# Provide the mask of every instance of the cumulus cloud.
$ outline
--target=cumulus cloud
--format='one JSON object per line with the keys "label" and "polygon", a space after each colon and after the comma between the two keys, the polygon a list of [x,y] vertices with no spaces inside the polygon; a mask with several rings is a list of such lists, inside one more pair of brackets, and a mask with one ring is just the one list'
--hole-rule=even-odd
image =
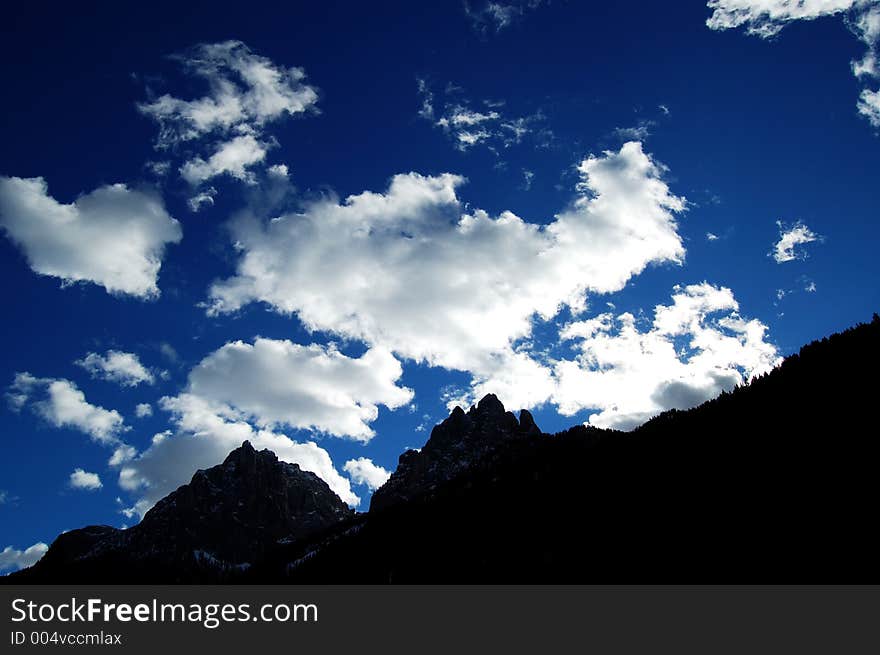
{"label": "cumulus cloud", "polygon": [[526,137],[531,136],[537,145],[545,145],[552,135],[548,129],[538,127],[544,116],[539,112],[527,116],[513,117],[505,114],[502,110],[504,102],[483,101],[475,110],[470,101],[460,96],[460,89],[451,85],[447,87],[446,99],[439,103],[426,80],[419,78],[417,82],[421,105],[418,114],[438,128],[442,129],[458,150],[466,151],[475,146],[483,146],[497,154],[502,150],[522,142]]}
{"label": "cumulus cloud", "polygon": [[471,382],[467,389],[448,389],[443,398],[449,410],[457,406],[467,407],[474,404],[488,393],[494,393],[509,409],[530,408],[542,405],[553,397],[556,387],[552,368],[535,358],[541,353],[529,353],[527,346],[515,351],[496,354],[476,370],[471,370]]}
{"label": "cumulus cloud", "polygon": [[16,549],[11,546],[7,546],[3,551],[0,551],[0,572],[4,571],[17,570],[29,567],[36,563],[48,550],[48,545],[39,541],[23,551]]}
{"label": "cumulus cloud", "polygon": [[78,489],[90,491],[101,489],[103,485],[98,474],[84,471],[82,468],[77,468],[70,476],[69,481],[70,487],[74,489]]}
{"label": "cumulus cloud", "polygon": [[[744,26],[747,33],[764,38],[774,37],[790,22],[800,20],[811,20],[825,16],[844,14],[850,28],[866,46],[865,56],[851,64],[853,74],[857,77],[880,77],[880,67],[878,63],[878,44],[880,40],[880,1],[872,0],[709,0],[708,7],[714,11],[707,21],[708,27],[715,30],[725,30]],[[863,89],[857,104],[858,112],[870,121],[873,127],[880,128],[880,90]]]}
{"label": "cumulus cloud", "polygon": [[364,192],[340,202],[333,198],[311,202],[301,212],[282,215],[266,223],[253,216],[240,219],[233,231],[241,256],[235,276],[210,287],[210,314],[233,312],[249,302],[263,302],[282,314],[296,314],[308,328],[356,339],[413,360],[488,377],[505,361],[519,361],[513,343],[530,335],[534,319],[550,320],[566,305],[576,312],[585,309],[585,294],[615,292],[650,264],[682,262],[684,251],[673,214],[685,210],[685,199],[672,194],[662,178],[663,169],[634,141],[617,151],[589,157],[580,163],[581,184],[575,200],[546,226],[528,222],[508,211],[495,218],[480,210],[465,212],[456,192],[465,180],[450,173],[429,178],[415,173],[395,175],[385,193]]}
{"label": "cumulus cloud", "polygon": [[118,467],[136,457],[138,453],[136,449],[128,444],[120,444],[115,448],[111,457],[108,461],[108,465],[111,467]]}
{"label": "cumulus cloud", "polygon": [[179,223],[167,213],[160,198],[147,193],[131,190],[122,184],[104,186],[80,197],[70,204],[62,204],[49,195],[47,184],[43,178],[0,177],[0,224],[9,236],[23,251],[32,270],[39,274],[60,278],[66,284],[83,281],[95,283],[115,294],[127,294],[142,298],[153,298],[159,295],[157,280],[166,245],[181,241],[182,235]]}
{"label": "cumulus cloud", "polygon": [[267,174],[270,176],[280,180],[286,180],[289,176],[290,172],[288,166],[284,164],[277,164],[270,166],[267,170]]}
{"label": "cumulus cloud", "polygon": [[776,348],[765,339],[767,327],[756,319],[747,320],[739,315],[739,307],[730,289],[704,283],[675,288],[671,304],[655,306],[653,323],[645,330],[640,329],[635,317],[628,313],[617,315],[606,313],[587,320],[570,323],[561,332],[561,339],[573,343],[579,354],[572,360],[554,363],[556,386],[553,398],[561,413],[569,415],[585,409],[599,410],[588,422],[599,427],[630,429],[668,408],[687,409],[771,369],[781,361]]}
{"label": "cumulus cloud", "polygon": [[378,417],[378,404],[392,409],[406,405],[413,398],[413,391],[395,384],[402,374],[402,366],[386,349],[372,348],[357,358],[348,357],[332,346],[311,345],[305,346],[288,341],[258,338],[251,344],[240,341],[228,343],[202,360],[190,373],[186,393],[176,399],[163,401],[166,408],[179,408],[188,405],[187,397],[197,398],[218,415],[247,421],[261,428],[287,427],[310,430],[365,441],[375,435],[369,424]]}
{"label": "cumulus cloud", "polygon": [[361,457],[347,461],[344,465],[343,470],[348,473],[352,481],[356,484],[362,484],[366,486],[372,491],[383,485],[389,478],[391,473],[382,467],[375,465],[370,458]]}
{"label": "cumulus cloud", "polygon": [[[267,125],[286,116],[299,115],[315,109],[318,98],[317,90],[305,82],[305,73],[300,67],[284,68],[253,52],[241,41],[228,41],[219,43],[198,45],[185,54],[174,57],[187,73],[208,83],[208,94],[199,98],[187,100],[166,94],[138,106],[140,111],[155,120],[159,126],[158,149],[168,149],[184,143],[205,148],[205,152],[186,161],[179,169],[184,179],[196,186],[218,175],[225,174],[246,182],[253,181],[252,167],[264,161],[270,142],[260,137]],[[203,204],[213,202],[213,195],[197,194],[191,201],[191,207],[195,212]]]}
{"label": "cumulus cloud", "polygon": [[125,387],[135,387],[141,383],[154,384],[155,380],[154,374],[143,365],[136,354],[113,350],[108,350],[105,355],[100,355],[94,352],[90,352],[83,358],[74,363],[89,372],[91,377],[117,383]]}
{"label": "cumulus cloud", "polygon": [[802,223],[798,222],[789,228],[786,228],[780,220],[777,222],[780,232],[780,238],[774,245],[773,249],[770,254],[777,263],[783,263],[800,259],[805,259],[807,256],[805,252],[796,250],[797,246],[817,241],[821,239],[820,235],[815,233]]}
{"label": "cumulus cloud", "polygon": [[153,412],[152,406],[148,403],[140,403],[136,405],[135,412],[136,418],[144,418],[152,416]]}
{"label": "cumulus cloud", "polygon": [[65,379],[41,378],[36,377],[27,372],[17,373],[7,395],[13,409],[20,409],[29,403],[34,412],[55,427],[73,428],[90,436],[94,441],[106,445],[114,445],[119,443],[119,435],[130,428],[124,425],[123,417],[115,410],[109,410],[92,404],[87,401],[83,392],[79,390],[75,383]]}

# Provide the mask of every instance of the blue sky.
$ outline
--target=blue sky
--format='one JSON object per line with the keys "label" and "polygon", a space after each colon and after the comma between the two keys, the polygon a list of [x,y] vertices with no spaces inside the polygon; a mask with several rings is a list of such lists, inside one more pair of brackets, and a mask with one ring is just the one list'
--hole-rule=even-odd
{"label": "blue sky", "polygon": [[766,369],[804,343],[869,318],[878,306],[877,162],[880,155],[876,52],[880,15],[876,2],[803,3],[797,16],[776,0],[636,4],[549,2],[248,4],[59,7],[47,12],[10,8],[2,41],[4,120],[0,125],[0,269],[5,287],[0,419],[5,455],[0,462],[0,551],[0,568],[31,562],[60,531],[90,524],[132,525],[150,504],[247,437],[323,476],[339,494],[362,509],[404,448],[420,446],[451,406],[493,391],[512,409],[529,406],[546,432],[581,422],[628,429],[662,409],[691,406]]}

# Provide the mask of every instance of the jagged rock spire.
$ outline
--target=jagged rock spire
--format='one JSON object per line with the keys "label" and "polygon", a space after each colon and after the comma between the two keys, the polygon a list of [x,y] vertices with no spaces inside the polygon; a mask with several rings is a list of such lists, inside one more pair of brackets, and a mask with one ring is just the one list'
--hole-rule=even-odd
{"label": "jagged rock spire", "polygon": [[383,508],[430,491],[438,485],[456,476],[493,450],[500,444],[509,440],[542,434],[528,410],[521,410],[519,422],[512,412],[506,411],[500,400],[493,394],[488,394],[466,412],[459,407],[455,407],[449,417],[435,427],[424,447],[419,451],[409,450],[400,457],[398,467],[386,484],[375,492],[371,501],[371,511]]}

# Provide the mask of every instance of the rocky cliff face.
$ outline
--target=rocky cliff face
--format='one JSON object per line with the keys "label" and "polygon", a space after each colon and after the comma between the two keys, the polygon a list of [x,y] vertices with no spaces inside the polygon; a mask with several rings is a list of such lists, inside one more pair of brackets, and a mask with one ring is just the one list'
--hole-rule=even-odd
{"label": "rocky cliff face", "polygon": [[518,420],[512,412],[506,411],[503,405],[495,395],[489,394],[467,412],[456,406],[450,416],[432,430],[429,440],[421,450],[408,450],[400,456],[398,467],[389,480],[375,492],[371,500],[370,511],[376,511],[421,496],[429,496],[440,485],[454,478],[488,455],[500,445],[525,437],[541,434],[530,413],[523,409]]}
{"label": "rocky cliff face", "polygon": [[221,465],[196,472],[191,481],[157,503],[137,526],[124,530],[103,526],[91,526],[59,536],[41,561],[30,570],[30,576],[59,578],[85,576],[91,571],[103,571],[121,567],[146,572],[167,581],[170,576],[181,581],[208,579],[245,570],[275,544],[296,541],[353,516],[354,512],[315,474],[300,469],[298,465],[281,462],[270,450],[256,451],[248,441],[230,453]]}

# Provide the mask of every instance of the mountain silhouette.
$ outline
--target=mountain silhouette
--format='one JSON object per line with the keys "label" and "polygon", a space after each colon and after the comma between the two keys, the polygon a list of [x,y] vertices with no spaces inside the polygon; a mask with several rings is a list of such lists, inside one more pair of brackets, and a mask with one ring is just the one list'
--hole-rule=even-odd
{"label": "mountain silhouette", "polygon": [[517,439],[541,434],[528,410],[521,410],[519,422],[512,412],[507,412],[498,398],[490,393],[466,413],[460,407],[456,407],[448,418],[434,428],[427,443],[419,450],[408,450],[400,456],[398,466],[386,483],[373,494],[370,509],[374,511],[418,497],[427,495],[458,475],[463,473],[493,450]]}
{"label": "mountain silhouette", "polygon": [[182,486],[158,502],[135,527],[121,530],[106,526],[91,526],[60,535],[40,561],[31,568],[13,575],[17,581],[44,580],[123,582],[196,582],[221,581],[241,575],[270,548],[289,541],[296,541],[353,516],[354,512],[315,474],[300,469],[298,465],[282,462],[269,450],[256,451],[247,440],[218,466],[196,472],[190,483]]}
{"label": "mountain silhouette", "polygon": [[518,419],[490,394],[467,412],[458,408],[434,429],[422,450],[405,452],[389,481],[374,494],[368,514],[353,514],[320,479],[243,444],[220,466],[195,474],[193,481],[159,502],[136,527],[121,531],[101,525],[61,535],[37,565],[7,577],[10,582],[124,582],[141,580],[132,565],[149,565],[151,582],[210,581],[309,583],[701,583],[841,584],[875,582],[878,578],[876,530],[878,441],[873,412],[878,396],[875,378],[880,366],[880,316],[871,321],[805,346],[769,373],[688,411],[668,411],[629,433],[579,426],[554,435],[542,434],[527,411]]}

